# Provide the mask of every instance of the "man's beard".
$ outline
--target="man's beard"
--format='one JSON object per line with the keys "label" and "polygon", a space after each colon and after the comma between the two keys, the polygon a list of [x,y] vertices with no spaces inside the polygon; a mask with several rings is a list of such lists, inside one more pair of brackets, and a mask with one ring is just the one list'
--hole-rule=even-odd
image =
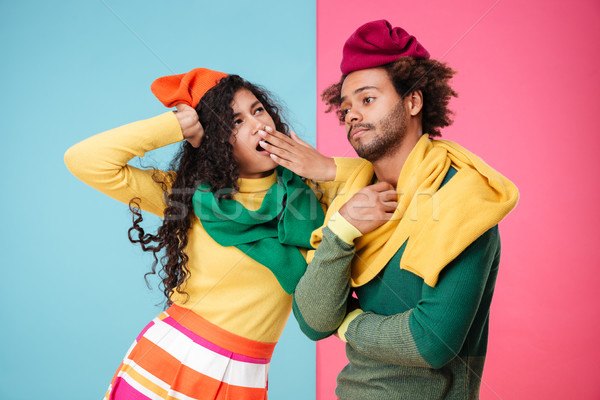
{"label": "man's beard", "polygon": [[392,108],[388,114],[379,121],[375,126],[377,130],[371,139],[368,143],[361,143],[360,140],[355,145],[354,149],[360,157],[372,162],[376,161],[396,151],[401,145],[407,133],[407,128],[406,113],[403,101],[399,100],[397,104]]}

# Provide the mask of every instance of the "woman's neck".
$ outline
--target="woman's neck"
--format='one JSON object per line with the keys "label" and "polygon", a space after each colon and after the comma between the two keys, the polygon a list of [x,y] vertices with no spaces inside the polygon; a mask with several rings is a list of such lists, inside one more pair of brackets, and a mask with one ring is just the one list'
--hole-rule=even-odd
{"label": "woman's neck", "polygon": [[269,189],[277,180],[277,176],[275,170],[271,170],[266,173],[266,175],[259,177],[250,177],[242,176],[238,179],[239,191],[241,193],[245,193],[265,191]]}

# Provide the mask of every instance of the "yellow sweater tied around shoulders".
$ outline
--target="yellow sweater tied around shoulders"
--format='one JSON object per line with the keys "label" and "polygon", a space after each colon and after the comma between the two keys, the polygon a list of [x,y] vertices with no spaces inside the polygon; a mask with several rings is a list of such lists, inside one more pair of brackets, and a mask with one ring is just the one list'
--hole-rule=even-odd
{"label": "yellow sweater tied around shoulders", "polygon": [[[353,287],[364,285],[379,273],[404,243],[408,240],[400,265],[400,269],[405,269],[421,277],[428,286],[435,287],[440,271],[453,260],[481,235],[501,221],[518,203],[519,191],[513,183],[486,164],[483,160],[457,144],[444,140],[430,140],[427,134],[421,137],[404,164],[397,183],[398,206],[391,219],[375,230],[356,239],[351,281]],[[344,191],[338,195],[327,212],[323,226],[312,233],[311,243],[316,249],[322,238],[322,230],[332,216],[358,191],[372,182],[374,170],[372,164],[365,160],[348,179]],[[440,187],[451,165],[458,171],[445,186]],[[309,262],[315,254],[312,250],[308,255]]]}

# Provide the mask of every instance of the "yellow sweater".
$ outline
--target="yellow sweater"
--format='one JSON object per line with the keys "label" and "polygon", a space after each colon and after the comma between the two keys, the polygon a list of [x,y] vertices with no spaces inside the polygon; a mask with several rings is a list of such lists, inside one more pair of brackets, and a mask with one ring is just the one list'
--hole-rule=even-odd
{"label": "yellow sweater", "polygon": [[[221,247],[204,230],[199,219],[194,217],[188,236],[188,245],[185,251],[189,258],[188,265],[191,274],[183,289],[190,295],[187,301],[185,295],[175,294],[172,298],[174,303],[192,310],[214,324],[228,331],[246,338],[263,342],[276,342],[281,335],[291,309],[292,300],[291,295],[286,294],[270,271],[234,247]],[[74,145],[65,153],[65,162],[70,171],[82,181],[113,198],[126,204],[135,196],[141,199],[140,205],[143,210],[162,217],[165,206],[163,189],[151,178],[154,172],[166,177],[170,172],[139,169],[126,164],[135,156],[143,157],[146,152],[183,140],[179,123],[171,111],[156,117],[122,126],[99,134]],[[247,208],[253,210],[258,209],[268,189],[276,181],[276,174],[260,179],[239,179],[240,192],[233,197]],[[338,167],[338,175],[334,182],[320,183],[317,187],[324,192],[317,195],[327,207],[357,162],[354,159],[341,162],[342,168]]]}

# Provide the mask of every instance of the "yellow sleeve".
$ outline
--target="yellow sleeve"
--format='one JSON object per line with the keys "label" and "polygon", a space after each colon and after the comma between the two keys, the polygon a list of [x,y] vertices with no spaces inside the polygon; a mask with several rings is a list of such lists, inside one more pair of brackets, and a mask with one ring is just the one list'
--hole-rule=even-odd
{"label": "yellow sleeve", "polygon": [[153,175],[165,182],[169,188],[174,173],[151,169],[140,169],[126,164],[135,156],[143,157],[146,152],[183,140],[181,129],[178,121],[173,112],[168,112],[152,118],[128,124],[93,136],[69,148],[64,157],[67,168],[78,178],[88,185],[117,200],[126,204],[134,197],[140,198],[140,207],[144,210],[162,217],[165,205],[164,200],[164,191],[160,184],[154,180]]}
{"label": "yellow sleeve", "polygon": [[347,331],[349,324],[359,315],[363,313],[363,312],[364,311],[359,308],[356,309],[347,314],[342,323],[339,327],[337,331],[339,338],[345,342],[347,342],[345,335]]}
{"label": "yellow sleeve", "polygon": [[330,230],[346,243],[352,245],[354,240],[362,235],[362,233],[342,216],[339,212],[336,212],[330,219],[327,225]]}
{"label": "yellow sleeve", "polygon": [[336,176],[333,181],[319,182],[307,181],[310,187],[316,192],[320,202],[327,208],[329,207],[336,196],[343,192],[347,179],[354,171],[359,166],[367,161],[362,159],[334,157],[334,160],[336,164]]}
{"label": "yellow sleeve", "polygon": [[352,173],[360,166],[365,163],[369,162],[365,160],[360,158],[355,158],[335,157],[334,160],[337,166],[336,175],[335,181],[340,182],[346,182]]}

